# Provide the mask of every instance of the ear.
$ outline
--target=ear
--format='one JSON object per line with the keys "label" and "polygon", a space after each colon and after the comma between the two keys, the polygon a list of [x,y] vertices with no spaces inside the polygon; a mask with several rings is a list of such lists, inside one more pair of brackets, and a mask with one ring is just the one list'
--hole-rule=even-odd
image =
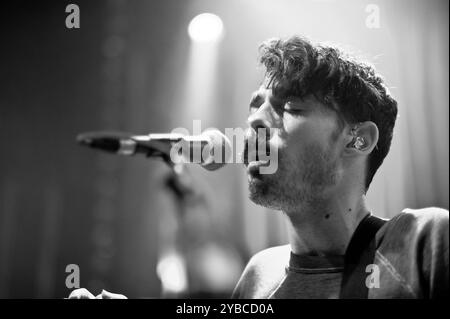
{"label": "ear", "polygon": [[375,123],[370,121],[366,121],[350,126],[348,136],[348,140],[346,144],[345,154],[350,156],[355,155],[369,155],[377,145],[379,134],[378,128]]}

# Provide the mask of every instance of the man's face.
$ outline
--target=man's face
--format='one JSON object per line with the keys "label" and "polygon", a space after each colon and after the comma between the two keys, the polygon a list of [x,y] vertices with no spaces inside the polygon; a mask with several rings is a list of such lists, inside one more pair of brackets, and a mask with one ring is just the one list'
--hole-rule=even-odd
{"label": "man's face", "polygon": [[257,204],[287,212],[295,209],[306,203],[312,204],[326,197],[337,188],[343,174],[341,158],[344,142],[342,130],[339,126],[336,113],[325,106],[312,96],[302,98],[280,98],[273,95],[272,90],[263,86],[253,94],[250,104],[250,114],[248,120],[250,127],[247,134],[249,149],[256,143],[260,143],[257,132],[271,130],[266,134],[270,148],[278,149],[278,168],[274,174],[261,174],[259,169],[263,163],[251,151],[246,162],[250,195],[250,199]]}

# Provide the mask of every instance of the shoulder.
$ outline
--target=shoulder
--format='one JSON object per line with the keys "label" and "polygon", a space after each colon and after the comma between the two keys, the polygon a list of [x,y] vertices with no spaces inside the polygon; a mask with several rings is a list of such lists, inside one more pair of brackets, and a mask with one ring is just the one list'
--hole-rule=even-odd
{"label": "shoulder", "polygon": [[265,249],[255,254],[249,261],[248,266],[258,271],[264,271],[268,268],[280,266],[286,266],[289,260],[291,250],[290,245],[284,245],[280,246],[277,246]]}
{"label": "shoulder", "polygon": [[379,242],[377,257],[381,263],[387,266],[395,278],[402,282],[405,287],[416,296],[429,297],[434,297],[448,294],[449,240],[449,212],[444,209],[433,207],[419,209],[406,209],[385,224],[377,235]]}
{"label": "shoulder", "polygon": [[403,210],[401,216],[407,217],[419,223],[419,225],[432,224],[448,224],[449,220],[449,212],[448,210],[436,207],[427,207],[429,208],[415,209],[411,209],[407,208]]}
{"label": "shoulder", "polygon": [[290,245],[284,245],[282,246],[278,246],[265,249],[257,253],[251,258],[246,267],[244,271],[244,275],[258,277],[282,270],[284,271],[285,268],[288,264],[291,250]]}
{"label": "shoulder", "polygon": [[288,264],[291,250],[290,245],[284,245],[265,249],[252,256],[244,270],[232,296],[238,298],[265,298],[279,283],[283,278],[285,274],[285,269]]}
{"label": "shoulder", "polygon": [[391,237],[414,236],[414,237],[423,238],[423,236],[441,236],[448,235],[449,223],[449,212],[445,209],[434,207],[427,207],[429,208],[415,209],[405,209],[398,215],[388,221],[382,230]]}

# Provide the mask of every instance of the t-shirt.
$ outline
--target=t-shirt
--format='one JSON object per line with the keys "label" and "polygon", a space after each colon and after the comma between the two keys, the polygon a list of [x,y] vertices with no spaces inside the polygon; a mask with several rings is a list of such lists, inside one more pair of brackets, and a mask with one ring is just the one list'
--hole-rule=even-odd
{"label": "t-shirt", "polygon": [[[447,210],[436,208],[427,208],[418,210],[407,209],[384,224],[378,231],[375,237],[376,250],[373,263],[367,273],[369,284],[368,298],[430,298],[449,297],[449,214]],[[340,288],[344,266],[344,256],[303,256],[292,254],[289,244],[263,250],[252,257],[245,269],[233,293],[232,298],[284,298],[339,298]]]}

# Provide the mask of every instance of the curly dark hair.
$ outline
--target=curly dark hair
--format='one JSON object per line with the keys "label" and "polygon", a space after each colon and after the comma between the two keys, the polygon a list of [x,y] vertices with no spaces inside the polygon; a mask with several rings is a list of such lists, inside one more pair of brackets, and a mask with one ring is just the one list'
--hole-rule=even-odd
{"label": "curly dark hair", "polygon": [[397,103],[390,95],[380,75],[376,74],[374,68],[369,65],[354,59],[335,48],[327,46],[314,45],[302,37],[295,36],[287,39],[271,39],[261,44],[259,61],[265,68],[265,75],[268,80],[267,87],[271,87],[274,94],[283,97],[294,96],[302,98],[312,94],[325,105],[336,111],[342,123],[354,124],[359,122],[372,121],[377,125],[379,132],[379,139],[376,147],[369,156],[365,185],[367,191],[374,175],[389,151],[393,135],[393,130],[397,116]]}

